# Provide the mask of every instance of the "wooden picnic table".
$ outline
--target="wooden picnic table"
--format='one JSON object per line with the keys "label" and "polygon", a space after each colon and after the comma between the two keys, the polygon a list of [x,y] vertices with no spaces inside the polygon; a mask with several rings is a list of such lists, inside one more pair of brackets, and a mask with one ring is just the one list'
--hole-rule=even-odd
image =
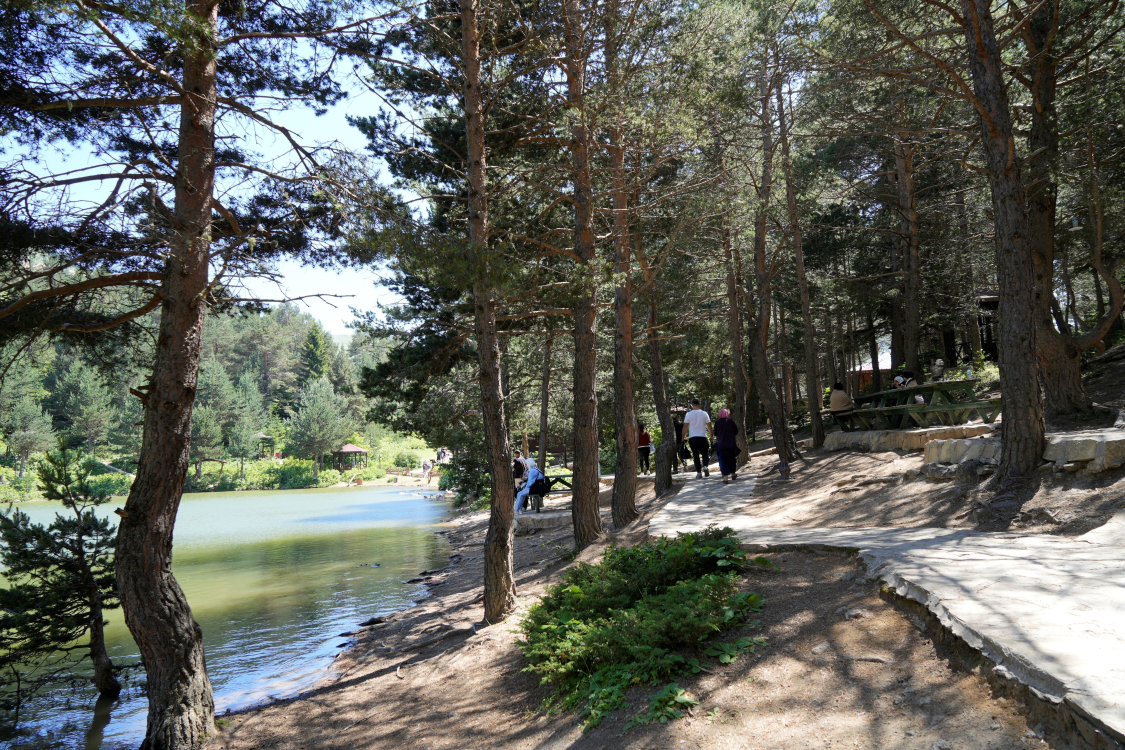
{"label": "wooden picnic table", "polygon": [[908,387],[877,392],[853,398],[856,408],[849,412],[834,415],[844,430],[893,429],[965,424],[975,411],[984,422],[991,423],[1002,410],[1001,398],[977,399],[974,386],[980,381],[972,380],[930,382]]}

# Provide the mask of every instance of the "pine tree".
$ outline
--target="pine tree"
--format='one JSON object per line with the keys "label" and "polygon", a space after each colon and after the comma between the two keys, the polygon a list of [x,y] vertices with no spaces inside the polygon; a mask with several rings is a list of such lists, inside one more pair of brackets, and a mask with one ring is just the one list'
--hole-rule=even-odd
{"label": "pine tree", "polygon": [[71,431],[74,436],[82,440],[88,452],[93,455],[97,445],[105,441],[116,414],[109,389],[105,385],[98,371],[80,362],[76,362],[71,368],[64,382],[69,394],[66,403],[66,409],[71,422]]}
{"label": "pine tree", "polygon": [[329,375],[332,362],[332,354],[328,339],[324,331],[319,324],[314,323],[310,327],[300,353],[299,385],[303,386],[308,383]]}
{"label": "pine tree", "polygon": [[93,667],[95,687],[103,694],[115,694],[121,689],[104,641],[104,611],[118,606],[113,565],[116,528],[94,511],[111,498],[89,486],[90,462],[79,458],[77,453],[62,446],[39,464],[39,480],[45,497],[62,503],[67,513],[58,513],[49,527],[34,523],[21,511],[0,512],[0,558],[10,587],[0,590],[0,646],[3,650],[3,667],[22,679],[5,682],[6,703],[17,708],[24,693],[73,670],[77,662],[88,657]]}
{"label": "pine tree", "polygon": [[19,476],[23,478],[26,462],[31,453],[49,449],[55,440],[50,417],[45,413],[39,403],[28,395],[15,401],[3,424],[3,432],[7,445],[19,458]]}
{"label": "pine tree", "polygon": [[200,406],[193,410],[191,426],[190,461],[195,464],[197,481],[202,479],[202,464],[206,461],[219,459],[223,452],[223,439],[222,430],[216,410],[208,406]]}
{"label": "pine tree", "polygon": [[227,444],[229,455],[239,459],[239,478],[244,479],[244,461],[257,455],[259,448],[258,434],[265,422],[265,412],[262,406],[261,395],[257,388],[257,377],[252,371],[244,371],[239,377],[235,392],[235,398],[233,415],[227,435]]}
{"label": "pine tree", "polygon": [[290,434],[289,440],[296,452],[306,455],[314,461],[314,480],[319,479],[319,467],[323,455],[340,446],[354,430],[355,426],[346,414],[347,402],[343,396],[336,394],[328,378],[322,378],[309,383],[301,392],[297,411],[289,423]]}
{"label": "pine tree", "polygon": [[206,406],[213,410],[220,425],[225,429],[233,419],[236,406],[236,395],[234,386],[225,368],[217,359],[211,358],[202,364],[196,390],[196,406]]}

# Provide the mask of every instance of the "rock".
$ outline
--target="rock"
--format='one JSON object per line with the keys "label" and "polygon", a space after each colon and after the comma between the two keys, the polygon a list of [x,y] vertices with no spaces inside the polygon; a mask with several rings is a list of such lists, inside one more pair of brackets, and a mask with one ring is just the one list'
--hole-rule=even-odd
{"label": "rock", "polygon": [[915,469],[911,469],[904,472],[903,477],[904,482],[908,481],[912,481],[918,478],[921,474],[920,470]]}
{"label": "rock", "polygon": [[849,571],[841,574],[837,579],[838,581],[843,582],[847,582],[856,579],[857,575],[856,571]]}
{"label": "rock", "polygon": [[939,481],[947,481],[956,479],[957,475],[957,468],[953,466],[943,465],[939,463],[934,462],[924,464],[921,468],[921,473],[929,479]]}
{"label": "rock", "polygon": [[1059,467],[1064,471],[1072,473],[1077,472],[1087,467],[1085,462],[1068,462]]}
{"label": "rock", "polygon": [[989,729],[995,731],[1000,729],[1001,725],[997,723],[993,723],[989,725]]}
{"label": "rock", "polygon": [[939,739],[934,742],[931,747],[931,750],[949,750],[952,746],[949,742],[945,740]]}
{"label": "rock", "polygon": [[387,616],[377,616],[369,619],[365,621],[360,623],[359,627],[369,627],[371,626],[385,623],[387,620]]}
{"label": "rock", "polygon": [[950,487],[939,492],[935,499],[937,502],[955,502],[961,499],[963,495],[963,493],[961,489],[954,487]]}
{"label": "rock", "polygon": [[871,616],[867,610],[860,607],[856,607],[845,611],[844,616],[845,620],[862,619],[867,618]]}
{"label": "rock", "polygon": [[826,652],[830,648],[830,644],[828,641],[824,641],[811,649],[811,652],[816,655],[820,655]]}
{"label": "rock", "polygon": [[[896,705],[900,705],[902,704],[904,700],[903,696],[896,696],[893,700],[893,704]],[[914,734],[911,732],[907,733],[910,734]]]}

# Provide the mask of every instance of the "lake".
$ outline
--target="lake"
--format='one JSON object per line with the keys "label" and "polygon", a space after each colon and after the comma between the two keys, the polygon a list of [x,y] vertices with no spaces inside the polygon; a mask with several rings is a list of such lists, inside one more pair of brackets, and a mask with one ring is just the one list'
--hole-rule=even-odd
{"label": "lake", "polygon": [[[426,586],[402,584],[425,569],[444,567],[448,560],[446,544],[432,526],[444,519],[449,504],[432,492],[383,487],[186,494],[177,515],[173,569],[203,630],[208,668],[215,694],[217,711],[234,710],[302,691],[327,674],[344,638],[338,636],[367,618],[401,609],[428,595]],[[37,701],[21,714],[20,735],[6,744],[12,748],[80,748],[112,750],[138,747],[144,733],[147,703],[139,688],[144,672],[137,672],[129,679],[127,688],[113,705],[96,705],[93,688],[62,689]],[[108,613],[107,642],[114,664],[135,663],[139,656],[118,609]],[[48,524],[61,504],[37,502],[19,506],[35,521]],[[125,503],[123,499],[102,507],[106,516]]]}

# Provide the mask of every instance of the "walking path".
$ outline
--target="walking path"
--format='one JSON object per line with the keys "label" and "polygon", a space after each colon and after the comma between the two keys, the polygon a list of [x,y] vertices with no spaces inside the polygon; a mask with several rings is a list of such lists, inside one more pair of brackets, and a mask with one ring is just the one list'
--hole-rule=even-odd
{"label": "walking path", "polygon": [[[797,528],[765,527],[742,511],[754,492],[755,477],[725,485],[716,479],[690,480],[650,522],[651,535],[672,535],[716,524],[733,527],[745,543],[761,549],[801,546],[857,552],[871,579],[879,580],[901,595],[923,604],[951,631],[995,663],[1001,676],[1013,677],[1038,692],[1038,698],[1069,707],[1071,715],[1088,720],[1094,728],[1076,722],[1079,732],[1093,735],[1095,727],[1125,745],[1125,510],[1119,511],[1110,523],[1080,537],[984,532],[938,528]],[[1100,748],[1113,746],[1090,735],[1085,739]]]}

